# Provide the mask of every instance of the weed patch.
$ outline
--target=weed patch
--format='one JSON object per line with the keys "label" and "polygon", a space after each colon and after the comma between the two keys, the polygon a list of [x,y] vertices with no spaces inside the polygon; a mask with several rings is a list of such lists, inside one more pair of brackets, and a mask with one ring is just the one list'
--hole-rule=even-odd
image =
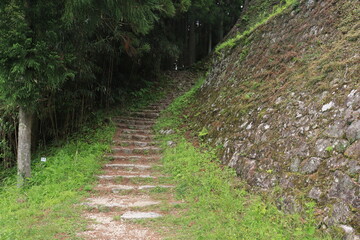
{"label": "weed patch", "polygon": [[75,232],[84,227],[85,222],[80,217],[81,206],[75,205],[84,196],[89,188],[88,183],[94,180],[93,175],[97,172],[101,165],[102,155],[108,150],[114,130],[113,126],[102,126],[95,130],[87,130],[87,135],[83,138],[74,139],[60,148],[54,148],[46,152],[47,160],[45,163],[39,161],[33,165],[33,175],[25,189],[20,189],[16,187],[16,175],[7,179],[0,192],[0,221],[1,225],[0,234],[0,239],[7,239],[11,240],[20,239],[54,239],[58,236],[69,237],[76,240]]}

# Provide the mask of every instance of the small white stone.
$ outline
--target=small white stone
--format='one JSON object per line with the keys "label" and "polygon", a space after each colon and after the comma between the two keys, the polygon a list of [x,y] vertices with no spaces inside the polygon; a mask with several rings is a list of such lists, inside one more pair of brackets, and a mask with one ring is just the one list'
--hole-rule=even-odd
{"label": "small white stone", "polygon": [[138,189],[141,190],[156,188],[156,187],[163,188],[171,188],[174,186],[168,185],[161,185],[157,186],[153,185],[142,185],[144,186],[139,186]]}
{"label": "small white stone", "polygon": [[350,234],[354,232],[354,230],[351,226],[343,225],[339,225],[339,227],[341,227],[343,229],[345,233]]}
{"label": "small white stone", "polygon": [[160,217],[163,215],[153,212],[125,212],[121,217],[121,218],[126,219],[139,219],[156,218]]}
{"label": "small white stone", "polygon": [[270,125],[266,124],[264,127],[265,131],[266,130],[270,128]]}
{"label": "small white stone", "polygon": [[332,102],[328,102],[330,103],[324,105],[321,110],[322,110],[322,112],[328,111],[329,110],[335,106],[335,103],[331,101]]}
{"label": "small white stone", "polygon": [[275,102],[276,105],[280,104],[282,102],[282,98],[280,97],[278,97]]}
{"label": "small white stone", "polygon": [[132,190],[136,188],[132,186],[122,185],[118,185],[117,187],[112,189],[112,192],[117,193],[120,191],[127,190]]}
{"label": "small white stone", "polygon": [[352,90],[348,95],[348,97],[353,97],[357,91],[358,90]]}
{"label": "small white stone", "polygon": [[250,130],[252,127],[252,121],[246,128],[246,130]]}
{"label": "small white stone", "polygon": [[245,127],[246,126],[248,122],[247,121],[243,123],[240,127],[241,128]]}

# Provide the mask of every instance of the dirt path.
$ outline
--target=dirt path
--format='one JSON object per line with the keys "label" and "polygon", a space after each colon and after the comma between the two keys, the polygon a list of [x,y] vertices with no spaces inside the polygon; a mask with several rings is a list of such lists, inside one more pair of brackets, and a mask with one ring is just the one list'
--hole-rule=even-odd
{"label": "dirt path", "polygon": [[159,170],[161,167],[161,150],[154,139],[154,133],[152,128],[161,111],[169,104],[174,97],[189,88],[190,84],[170,97],[150,106],[141,111],[131,113],[123,117],[119,117],[114,119],[117,125],[117,130],[114,138],[111,157],[112,161],[104,165],[103,170],[103,174],[98,176],[98,184],[91,196],[85,200],[86,211],[83,216],[93,221],[87,228],[85,232],[79,233],[79,236],[85,239],[110,240],[119,239],[125,240],[130,239],[140,239],[149,240],[162,239],[159,232],[142,225],[136,220],[162,217],[170,212],[163,206],[168,206],[172,204],[177,204],[172,195],[171,191],[167,191],[175,186],[168,184],[170,178],[162,174]]}

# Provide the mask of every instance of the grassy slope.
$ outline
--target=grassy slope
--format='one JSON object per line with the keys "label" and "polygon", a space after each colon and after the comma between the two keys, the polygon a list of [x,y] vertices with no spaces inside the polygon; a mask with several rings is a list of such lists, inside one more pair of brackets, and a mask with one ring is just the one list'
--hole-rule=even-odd
{"label": "grassy slope", "polygon": [[273,11],[266,15],[261,17],[259,20],[254,23],[249,25],[249,26],[245,31],[238,33],[233,37],[223,42],[216,47],[215,51],[216,53],[220,53],[223,49],[227,48],[231,48],[235,46],[241,40],[247,37],[253,32],[261,26],[265,24],[275,17],[278,16],[291,7],[294,7],[297,3],[298,5],[298,0],[285,0],[284,4],[280,4],[275,7],[274,7]]}
{"label": "grassy slope", "polygon": [[[158,135],[165,149],[163,161],[166,171],[172,175],[177,185],[176,191],[179,198],[185,200],[185,205],[178,215],[158,220],[160,225],[176,226],[176,239],[331,239],[331,237],[322,235],[316,231],[315,221],[313,219],[312,203],[308,203],[307,216],[291,215],[286,215],[277,209],[270,199],[266,201],[257,195],[251,194],[245,191],[242,183],[236,179],[234,171],[228,168],[222,168],[215,156],[214,152],[204,145],[200,150],[196,148],[184,137],[186,118],[182,116],[182,111],[194,98],[194,94],[201,84],[202,80],[191,90],[177,99],[163,114],[156,126],[157,132],[161,129],[174,129],[176,133],[171,135]],[[176,141],[176,147],[167,147],[167,141]]]}
{"label": "grassy slope", "polygon": [[83,226],[84,222],[80,218],[80,207],[74,205],[86,194],[86,189],[90,189],[90,186],[84,187],[93,181],[93,175],[100,167],[102,154],[109,149],[109,145],[114,131],[114,127],[105,125],[93,130],[84,131],[81,138],[77,138],[71,141],[60,148],[55,148],[48,152],[47,162],[43,163],[39,162],[35,164],[31,181],[26,189],[17,189],[16,184],[15,177],[10,178],[0,192],[0,222],[1,226],[0,233],[0,239],[54,239],[56,235],[57,237],[66,236],[74,238],[76,230]]}
{"label": "grassy slope", "polygon": [[[32,177],[26,189],[17,189],[16,184],[16,172],[14,168],[3,172],[2,176],[8,176],[5,180],[0,182],[0,240],[11,240],[60,239],[64,238],[77,239],[76,232],[85,227],[87,223],[81,217],[81,207],[77,203],[92,189],[92,185],[95,180],[94,176],[99,170],[104,161],[103,156],[109,149],[115,128],[112,124],[103,124],[104,114],[99,112],[96,117],[99,118],[90,123],[86,123],[82,130],[75,134],[64,144],[57,143],[58,146],[50,148],[49,150],[37,153],[33,160]],[[128,99],[126,108],[115,109],[111,115],[120,115],[127,111],[134,111],[145,106],[151,102],[163,97],[166,91],[165,82],[161,81],[160,86],[151,85],[132,93],[133,99]],[[47,163],[39,162],[42,155],[47,157]]]}

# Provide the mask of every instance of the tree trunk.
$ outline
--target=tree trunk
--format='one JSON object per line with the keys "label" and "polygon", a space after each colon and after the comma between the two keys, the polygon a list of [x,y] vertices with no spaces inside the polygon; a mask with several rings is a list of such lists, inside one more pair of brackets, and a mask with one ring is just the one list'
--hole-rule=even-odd
{"label": "tree trunk", "polygon": [[244,3],[242,11],[243,14],[246,10],[247,12],[247,8],[248,10],[250,0],[245,0]]}
{"label": "tree trunk", "polygon": [[32,121],[33,115],[25,110],[20,106],[19,116],[18,145],[17,157],[18,171],[18,185],[19,187],[23,186],[27,178],[30,178],[31,174],[31,135]]}
{"label": "tree trunk", "polygon": [[213,25],[209,24],[208,35],[208,54],[210,54],[212,50],[212,26]]}
{"label": "tree trunk", "polygon": [[190,21],[189,38],[189,64],[190,66],[195,63],[196,59],[196,44],[195,27],[195,22],[193,18],[191,16]]}
{"label": "tree trunk", "polygon": [[189,39],[188,22],[187,17],[183,19],[182,23],[182,27],[184,31],[183,47],[182,52],[182,61],[180,65],[182,67],[190,65],[188,63],[189,59],[188,55],[189,45]]}
{"label": "tree trunk", "polygon": [[221,14],[219,24],[218,32],[219,40],[218,42],[221,42],[223,40],[224,34],[224,16],[222,12]]}
{"label": "tree trunk", "polygon": [[37,116],[33,116],[32,119],[32,124],[31,133],[32,137],[31,150],[33,152],[35,152],[39,142],[39,135],[40,137],[39,130],[39,118]]}

